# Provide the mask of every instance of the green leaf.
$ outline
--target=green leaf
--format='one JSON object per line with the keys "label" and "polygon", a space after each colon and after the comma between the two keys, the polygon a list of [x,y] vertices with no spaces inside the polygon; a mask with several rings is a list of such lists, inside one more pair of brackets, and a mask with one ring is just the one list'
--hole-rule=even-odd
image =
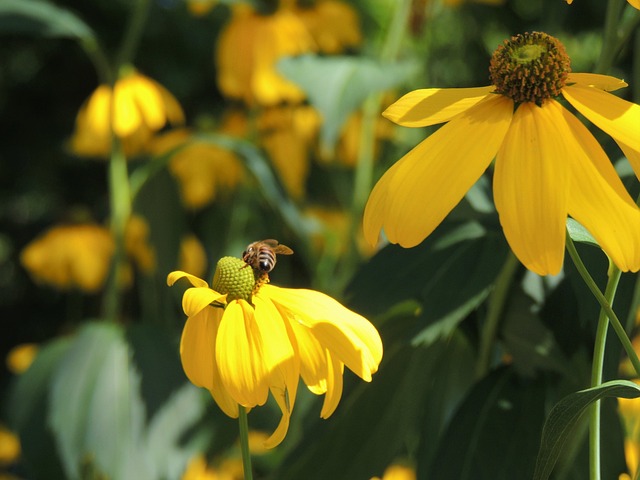
{"label": "green leaf", "polygon": [[640,397],[640,386],[625,380],[616,380],[571,394],[564,398],[553,407],[544,425],[540,447],[538,454],[534,476],[534,480],[543,480],[549,477],[556,463],[564,445],[576,424],[590,405],[599,400],[608,397],[635,398]]}
{"label": "green leaf", "polygon": [[57,438],[61,457],[69,478],[79,478],[83,469],[97,470],[115,479],[140,478],[150,478],[149,468],[142,450],[145,409],[140,396],[140,376],[131,363],[131,354],[121,328],[106,323],[95,324],[91,323],[84,326],[77,334],[53,373],[51,381],[49,423]]}
{"label": "green leaf", "polygon": [[339,56],[323,57],[311,55],[284,58],[277,63],[278,70],[289,79],[299,85],[306,93],[310,102],[321,114],[323,121],[321,129],[321,142],[323,149],[331,150],[335,144],[340,130],[350,114],[356,110],[369,95],[389,89],[404,81],[414,70],[415,66],[410,63],[383,63],[370,59],[361,57]]}
{"label": "green leaf", "polygon": [[69,10],[58,7],[51,3],[38,0],[3,0],[0,4],[0,33],[32,33],[48,37],[58,37],[84,39],[94,38],[94,33],[89,26]]}
{"label": "green leaf", "polygon": [[[519,379],[512,368],[503,368],[495,371],[475,385],[458,408],[445,433],[438,439],[431,439],[439,445],[433,460],[418,458],[418,478],[432,480],[506,480],[530,478],[534,465],[534,457],[525,453],[534,450],[539,438],[539,434],[544,416],[545,394],[545,383],[540,379],[525,381]],[[422,435],[426,438],[430,432],[424,431]]]}
{"label": "green leaf", "polygon": [[600,247],[597,241],[585,227],[575,220],[571,218],[568,218],[566,224],[569,233],[571,238],[575,242],[584,243],[600,248]]}

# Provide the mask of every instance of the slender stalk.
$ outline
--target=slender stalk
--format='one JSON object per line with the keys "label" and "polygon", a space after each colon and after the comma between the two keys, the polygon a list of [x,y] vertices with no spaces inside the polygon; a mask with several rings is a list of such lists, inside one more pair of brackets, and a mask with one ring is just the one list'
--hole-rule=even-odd
{"label": "slender stalk", "polygon": [[240,440],[244,474],[244,480],[253,480],[253,475],[251,461],[251,456],[249,448],[248,431],[249,431],[247,413],[245,408],[239,405],[239,418]]}
{"label": "slender stalk", "polygon": [[150,0],[137,0],[133,7],[133,9],[116,59],[116,66],[121,67],[133,61],[139,42],[141,38],[148,15],[150,4]]}
{"label": "slender stalk", "polygon": [[625,330],[617,316],[613,310],[609,302],[600,290],[584,265],[568,232],[567,237],[566,247],[569,254],[583,280],[594,296],[606,314],[612,326],[631,362],[637,374],[640,376],[640,362],[631,342],[627,335]]}
{"label": "slender stalk", "polygon": [[626,3],[626,0],[608,0],[603,35],[603,44],[599,59],[594,70],[599,73],[608,73],[610,70],[617,56],[618,51],[619,27],[620,18]]}
{"label": "slender stalk", "polygon": [[[600,310],[595,342],[591,378],[591,388],[601,384],[603,379],[603,369],[607,334],[609,321],[606,312],[601,308]],[[600,465],[600,428],[601,424],[600,419],[600,401],[598,400],[591,405],[590,410],[590,435],[589,439],[590,465],[590,476],[591,480],[599,480],[601,468]],[[609,271],[608,280],[604,296],[610,305],[612,305],[621,275],[620,270],[611,263]]]}
{"label": "slender stalk", "polygon": [[486,375],[490,367],[492,353],[497,331],[512,282],[513,277],[519,264],[517,258],[510,252],[498,276],[496,283],[489,300],[487,316],[483,325],[481,333],[478,358],[476,366],[476,378],[481,378]]}

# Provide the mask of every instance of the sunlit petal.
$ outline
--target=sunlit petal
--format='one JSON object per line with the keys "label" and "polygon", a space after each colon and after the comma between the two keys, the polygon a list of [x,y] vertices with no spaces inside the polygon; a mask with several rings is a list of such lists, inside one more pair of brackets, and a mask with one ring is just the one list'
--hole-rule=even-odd
{"label": "sunlit petal", "polygon": [[416,90],[408,93],[391,105],[383,112],[383,116],[400,125],[410,127],[421,127],[433,125],[448,121],[458,114],[466,110],[481,100],[494,90],[495,86],[486,87],[438,89],[438,88]]}
{"label": "sunlit petal", "polygon": [[637,178],[640,180],[640,150],[633,150],[627,145],[623,143],[618,141],[617,143],[623,152],[623,153],[629,162]]}
{"label": "sunlit petal", "polygon": [[633,150],[640,151],[640,106],[619,98],[614,95],[595,88],[576,85],[563,87],[563,95],[568,102],[594,124],[612,137],[628,146]]}
{"label": "sunlit petal", "polygon": [[222,318],[216,340],[215,355],[223,385],[235,401],[241,405],[247,407],[262,405],[266,402],[269,390],[268,383],[268,374],[262,361],[263,348],[260,337],[256,330],[253,308],[244,301],[240,300],[229,303]]}
{"label": "sunlit petal", "polygon": [[567,80],[569,84],[575,83],[579,85],[590,87],[595,87],[602,90],[609,91],[614,91],[629,86],[625,81],[612,76],[599,74],[587,73],[569,73]]}
{"label": "sunlit petal", "polygon": [[388,239],[405,247],[411,247],[418,244],[435,229],[488,167],[497,152],[511,121],[513,102],[503,96],[490,95],[452,120],[422,142],[405,156],[391,178],[387,179],[383,226]]}
{"label": "sunlit petal", "polygon": [[183,271],[174,271],[169,273],[167,277],[167,282],[168,286],[174,285],[178,280],[182,278],[186,278],[193,286],[198,287],[206,287],[208,286],[207,282],[195,276],[190,274]]}
{"label": "sunlit petal", "polygon": [[158,130],[164,126],[167,120],[165,113],[164,102],[158,88],[158,84],[150,79],[140,75],[132,75],[129,79],[134,101],[141,116],[145,124],[152,130]]}
{"label": "sunlit petal", "polygon": [[276,401],[282,413],[281,419],[276,429],[269,438],[265,440],[264,444],[265,448],[272,448],[280,444],[285,437],[289,427],[291,411],[289,407],[289,400],[287,396],[287,393],[284,389],[271,387],[271,391],[272,395]]}
{"label": "sunlit petal", "polygon": [[195,315],[203,309],[214,302],[223,300],[227,297],[207,287],[194,287],[186,290],[183,296],[182,305],[184,312],[189,316]]}
{"label": "sunlit petal", "polygon": [[313,335],[309,329],[300,324],[296,317],[290,318],[290,324],[296,338],[300,363],[300,373],[303,380],[311,392],[317,395],[324,394],[327,390],[327,362],[325,350]]}
{"label": "sunlit petal", "polygon": [[367,381],[371,381],[371,374],[376,371],[382,357],[382,343],[379,335],[375,327],[363,317],[351,311],[332,298],[319,292],[301,289],[283,289],[270,285],[262,286],[275,303],[281,305],[288,310],[296,312],[298,320],[304,325],[308,327],[322,346],[336,353],[337,357],[353,371]]}
{"label": "sunlit petal", "polygon": [[413,157],[405,156],[388,169],[374,187],[365,206],[363,217],[363,231],[365,240],[372,246],[376,246],[381,231],[387,215],[388,206],[390,202],[389,197],[390,193],[389,186],[394,175],[401,167],[404,161],[413,161]]}
{"label": "sunlit petal", "polygon": [[[638,271],[640,267],[640,211],[625,191],[622,195],[598,170],[592,162],[593,157],[586,151],[570,136],[566,140],[576,145],[570,145],[571,154],[567,159],[570,165],[571,181],[571,193],[569,197],[569,214],[586,227],[617,266],[623,271]],[[574,116],[565,110],[565,118],[574,131],[583,126]]]}
{"label": "sunlit petal", "polygon": [[326,419],[334,412],[338,405],[343,391],[343,363],[338,360],[329,352],[327,352],[328,365],[327,386],[327,390],[321,412],[320,417]]}
{"label": "sunlit petal", "polygon": [[253,297],[256,324],[263,346],[262,359],[269,376],[269,385],[287,390],[289,405],[292,408],[295,401],[300,370],[300,362],[286,328],[285,321],[271,301],[258,294]]}
{"label": "sunlit petal", "polygon": [[541,108],[531,103],[521,104],[514,115],[512,124],[496,159],[494,182],[494,198],[505,235],[514,253],[527,268],[541,275],[557,274],[562,267],[565,237],[565,223],[567,215],[567,198],[570,186],[566,159],[569,153],[564,138],[572,134],[562,117],[561,108],[557,102],[550,101]]}

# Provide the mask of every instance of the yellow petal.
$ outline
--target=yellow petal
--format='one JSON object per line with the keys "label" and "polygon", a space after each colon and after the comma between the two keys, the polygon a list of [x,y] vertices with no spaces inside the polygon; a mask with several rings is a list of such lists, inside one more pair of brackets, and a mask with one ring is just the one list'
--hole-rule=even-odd
{"label": "yellow petal", "polygon": [[569,73],[567,80],[567,84],[575,83],[583,86],[592,87],[607,91],[614,91],[629,86],[625,81],[612,76],[599,74],[587,73]]}
{"label": "yellow petal", "polygon": [[640,10],[640,0],[627,0],[629,4],[633,6],[635,8]]}
{"label": "yellow petal", "polygon": [[640,150],[640,106],[621,99],[612,94],[603,91],[596,88],[575,85],[563,87],[563,95],[568,102],[594,124],[615,139],[627,145],[634,150]]}
{"label": "yellow petal", "polygon": [[312,334],[309,329],[301,325],[295,317],[289,317],[291,329],[295,337],[300,361],[300,375],[310,391],[317,395],[324,394],[327,390],[327,355],[326,351]]}
{"label": "yellow petal", "polygon": [[271,392],[279,407],[282,413],[282,416],[278,426],[271,436],[265,440],[264,444],[265,448],[273,448],[281,443],[285,437],[290,423],[290,411],[288,404],[287,394],[283,389],[271,388]]}
{"label": "yellow petal", "polygon": [[374,326],[363,317],[351,311],[332,298],[320,292],[302,289],[285,289],[265,284],[262,288],[274,303],[293,313],[300,323],[310,329],[312,334],[322,346],[332,352],[355,373],[367,381],[371,381],[371,374],[376,371],[382,358],[383,349],[380,337]]}
{"label": "yellow petal", "polygon": [[263,349],[263,361],[269,376],[269,386],[280,388],[287,392],[289,408],[293,408],[295,401],[300,370],[300,363],[299,358],[290,338],[283,318],[270,300],[264,298],[259,293],[253,297],[255,309],[256,326],[261,338]]}
{"label": "yellow petal", "polygon": [[327,391],[321,412],[320,417],[326,419],[335,411],[340,401],[343,389],[343,363],[336,359],[334,355],[328,352],[329,363],[328,361]]}
{"label": "yellow petal", "polygon": [[185,374],[194,385],[208,389],[219,407],[229,416],[235,419],[238,415],[238,405],[225,390],[221,382],[215,358],[214,349],[215,341],[222,312],[220,309],[207,308],[196,315],[188,318],[182,333],[180,345],[180,355]]}
{"label": "yellow petal", "polygon": [[[593,158],[570,136],[566,141],[576,143],[570,146],[571,155],[567,158],[570,166],[571,182],[571,192],[569,196],[569,214],[587,228],[615,264],[623,271],[638,271],[640,267],[640,211],[625,191],[622,195],[613,187],[592,162]],[[582,126],[576,117],[565,111],[565,119],[575,130],[577,125]]]}
{"label": "yellow petal", "polygon": [[628,145],[618,141],[617,143],[623,152],[623,153],[629,162],[638,179],[640,180],[640,151],[631,149]]}
{"label": "yellow petal", "polygon": [[484,172],[497,152],[511,121],[513,105],[511,100],[499,95],[491,95],[456,117],[418,145],[400,160],[401,164],[387,172],[390,176],[382,180],[384,190],[374,190],[368,202],[383,206],[377,211],[367,208],[364,215],[369,215],[367,231],[370,240],[372,227],[381,224],[389,240],[405,247],[415,246],[434,230]]}
{"label": "yellow petal", "polygon": [[389,186],[394,175],[400,168],[404,161],[412,161],[410,157],[405,156],[389,168],[376,184],[373,189],[365,206],[363,217],[363,232],[365,240],[374,247],[378,242],[380,232],[387,217],[387,212],[389,203]]}
{"label": "yellow petal", "polygon": [[192,316],[197,314],[203,309],[214,302],[225,300],[226,295],[221,294],[207,287],[193,287],[186,290],[183,295],[182,304],[183,310],[187,316]]}
{"label": "yellow petal", "polygon": [[400,125],[410,127],[421,127],[438,124],[448,121],[458,114],[466,110],[481,100],[494,90],[495,86],[485,87],[437,89],[437,88],[416,90],[408,93],[391,105],[383,112],[383,116]]}
{"label": "yellow petal", "polygon": [[167,282],[168,286],[174,285],[178,280],[182,278],[186,278],[193,286],[198,287],[206,287],[208,286],[207,282],[195,276],[190,274],[183,271],[173,271],[168,274],[167,278]]}
{"label": "yellow petal", "polygon": [[567,198],[570,185],[566,158],[569,154],[564,139],[572,134],[563,119],[560,105],[550,100],[542,108],[530,103],[521,104],[514,115],[512,124],[497,155],[494,179],[494,198],[505,235],[514,253],[527,268],[540,275],[557,274],[562,267],[565,241],[565,225],[567,214]]}
{"label": "yellow petal", "polygon": [[132,134],[142,126],[142,117],[135,99],[135,93],[131,87],[130,79],[126,78],[117,82],[114,88],[113,113],[113,129],[116,135],[120,137],[125,137]]}
{"label": "yellow petal", "polygon": [[230,302],[224,312],[216,340],[215,355],[223,385],[235,401],[246,408],[264,404],[268,396],[268,375],[263,362],[263,349],[260,336],[257,330],[253,307],[243,300],[239,300]]}

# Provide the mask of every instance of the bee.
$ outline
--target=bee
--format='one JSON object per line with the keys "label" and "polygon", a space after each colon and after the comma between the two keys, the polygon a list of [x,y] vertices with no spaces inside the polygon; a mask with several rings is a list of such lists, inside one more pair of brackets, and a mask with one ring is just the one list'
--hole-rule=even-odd
{"label": "bee", "polygon": [[248,245],[242,255],[242,259],[247,265],[245,266],[250,266],[255,270],[265,274],[272,271],[276,264],[276,254],[290,255],[294,253],[292,249],[286,246],[281,244],[275,239],[267,239],[254,242]]}

